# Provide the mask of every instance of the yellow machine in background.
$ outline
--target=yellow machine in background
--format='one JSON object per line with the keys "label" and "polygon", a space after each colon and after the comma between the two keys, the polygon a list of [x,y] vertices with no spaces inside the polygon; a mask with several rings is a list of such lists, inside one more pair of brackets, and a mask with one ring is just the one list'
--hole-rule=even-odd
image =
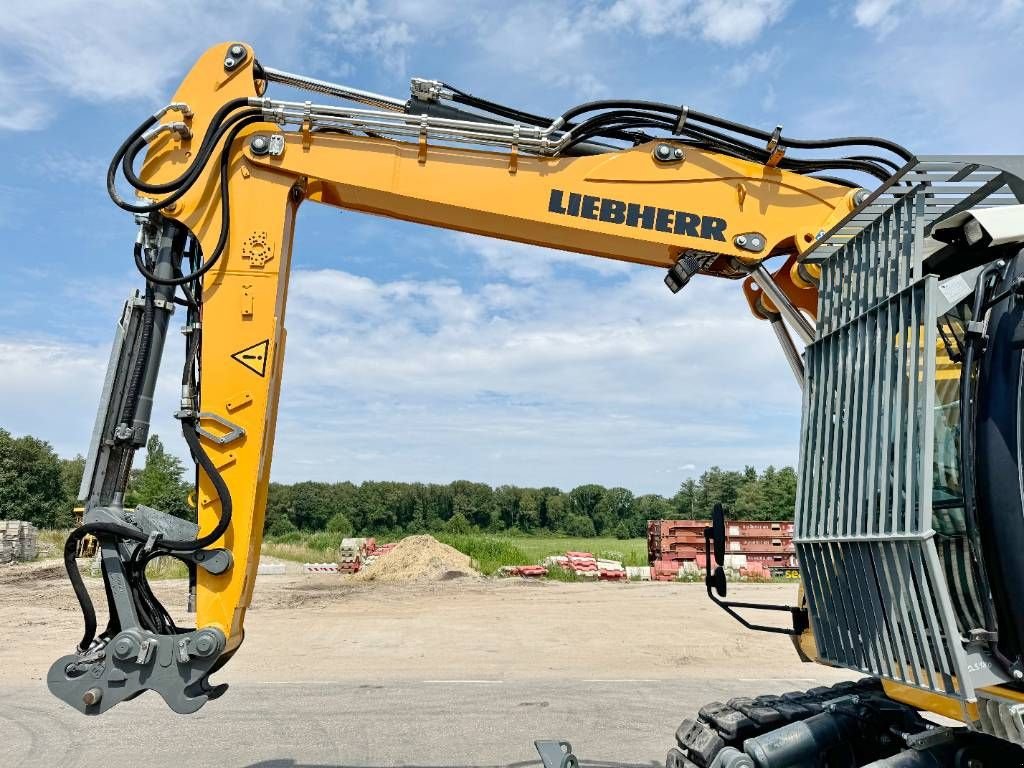
{"label": "yellow machine in background", "polygon": [[[91,534],[86,534],[78,539],[75,556],[80,559],[94,557],[98,547],[98,542],[95,536]],[[84,523],[85,510],[84,506],[77,506],[74,508],[75,528],[81,527]]]}
{"label": "yellow machine in background", "polygon": [[[68,540],[70,553],[87,534],[99,538],[110,595],[111,624],[98,633],[93,606],[77,572],[68,568],[87,623],[78,651],[55,662],[48,679],[53,693],[85,713],[97,714],[148,689],[157,690],[176,712],[192,712],[226,689],[207,682],[240,645],[258,563],[286,341],[284,322],[294,221],[303,201],[662,268],[668,288],[677,293],[697,274],[740,280],[753,314],[770,322],[805,396],[798,548],[807,605],[789,608],[793,626],[781,628],[822,661],[861,670],[886,681],[791,704],[761,701],[759,718],[728,705],[700,715],[669,758],[679,766],[799,765],[791,755],[824,754],[833,742],[849,746],[849,766],[923,756],[940,762],[882,762],[877,765],[955,765],[946,756],[966,749],[979,760],[1024,740],[988,727],[978,704],[982,686],[1012,709],[1019,696],[1013,658],[1000,645],[994,622],[1004,607],[953,617],[956,591],[943,582],[943,568],[971,583],[978,604],[1001,604],[972,546],[981,541],[982,516],[968,513],[951,536],[966,544],[960,560],[933,558],[930,470],[935,449],[920,439],[936,433],[934,419],[908,435],[902,424],[923,418],[934,404],[935,349],[945,350],[942,407],[961,402],[964,378],[975,392],[974,365],[988,353],[974,342],[982,316],[965,305],[981,286],[983,315],[1015,298],[1006,259],[1015,240],[996,243],[986,230],[972,242],[965,227],[947,231],[948,246],[928,237],[934,223],[989,199],[1007,203],[1005,188],[1024,189],[1009,170],[951,161],[928,167],[893,142],[867,137],[801,141],[678,106],[629,100],[585,103],[556,118],[537,116],[475,97],[439,81],[413,80],[411,99],[395,99],[270,69],[243,43],[228,43],[208,50],[168,104],[128,137],[111,163],[107,186],[115,202],[139,220],[134,259],[147,287],[129,299],[120,321],[85,475],[85,522]],[[154,384],[171,312],[185,311],[186,349],[178,420],[199,470],[197,527],[142,506],[128,514],[122,500],[134,451],[145,444]],[[177,628],[145,583],[145,564],[160,555],[188,562],[196,585],[196,629]],[[862,472],[847,475],[852,461],[880,476],[893,460],[904,461],[889,488],[910,500],[896,510]],[[310,90],[360,107],[271,99],[270,84]],[[957,716],[972,730],[933,732],[914,707]],[[914,583],[919,622],[881,593]],[[943,660],[943,685],[905,669],[912,637],[922,671]],[[900,541],[910,554],[892,554],[892,572],[879,576],[886,541]],[[958,198],[936,194],[939,175],[968,191]],[[724,577],[708,572],[726,610],[759,608],[724,601]],[[791,753],[772,752],[772,735],[782,726]],[[845,585],[825,565],[849,559]],[[117,192],[119,172],[138,197],[128,201]],[[956,345],[935,335],[948,315]],[[879,649],[866,656],[843,655],[857,644]],[[989,666],[969,679],[963,660]],[[949,634],[962,617],[965,643]],[[865,733],[864,722],[887,734],[884,740]],[[966,185],[980,173],[984,195]],[[949,460],[961,466],[955,435]],[[897,635],[907,649],[889,647]],[[675,401],[676,392],[651,393]]]}

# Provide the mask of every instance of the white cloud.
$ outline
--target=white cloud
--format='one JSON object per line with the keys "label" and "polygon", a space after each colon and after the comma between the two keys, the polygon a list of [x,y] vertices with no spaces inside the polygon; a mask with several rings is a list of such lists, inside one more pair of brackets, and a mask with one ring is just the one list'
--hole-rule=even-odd
{"label": "white cloud", "polygon": [[33,158],[31,165],[33,171],[40,173],[55,181],[79,183],[92,186],[103,185],[109,162],[100,158],[84,157],[65,150],[49,150]]}
{"label": "white cloud", "polygon": [[312,65],[334,77],[346,77],[373,67],[404,79],[410,55],[418,45],[429,46],[444,38],[461,47],[463,60],[478,60],[489,73],[529,73],[533,81],[571,87],[582,100],[606,91],[610,65],[607,55],[610,45],[621,46],[624,34],[645,38],[700,39],[730,47],[749,43],[782,17],[790,0],[636,0],[592,1],[580,6],[568,0],[518,3],[514,9],[481,0],[455,4],[435,4],[404,0],[335,0],[325,6],[301,0],[284,5],[269,0],[251,5],[241,14],[235,7],[212,4],[169,4],[153,0],[119,0],[99,4],[78,0],[44,0],[9,5],[0,16],[0,39],[6,41],[0,59],[0,99],[9,106],[0,119],[0,129],[30,130],[42,127],[67,106],[67,98],[101,103],[139,99],[151,107],[159,106],[203,49],[213,41],[239,39],[257,43],[257,52],[264,61],[281,67],[292,61],[303,72]]}
{"label": "white cloud", "polygon": [[894,13],[901,0],[859,0],[854,7],[854,18],[857,25],[864,28],[872,29],[883,35],[892,30],[898,23],[898,16]]}
{"label": "white cloud", "polygon": [[[289,346],[278,440],[277,477],[294,480],[314,473],[321,477],[428,479],[475,478],[491,482],[571,485],[589,480],[669,493],[684,473],[716,463],[791,463],[795,458],[800,397],[765,325],[750,317],[736,283],[701,278],[675,298],[664,289],[659,270],[638,267],[594,281],[570,266],[566,274],[551,273],[526,285],[505,278],[470,290],[448,281],[374,281],[333,270],[295,272],[289,311]],[[489,262],[488,240],[464,242],[463,248]],[[520,262],[534,250],[546,269],[544,251],[516,246]],[[316,455],[316,467],[301,464],[304,455]],[[592,258],[572,256],[578,266]],[[758,380],[756,398],[748,385]],[[767,442],[754,436],[772,434]]]}
{"label": "white cloud", "polygon": [[788,0],[616,0],[610,7],[599,12],[605,23],[614,26],[631,26],[647,36],[667,35],[674,37],[701,37],[712,42],[728,45],[744,44],[757,38],[763,30],[781,18],[788,4]]}
{"label": "white cloud", "polygon": [[246,39],[258,29],[274,29],[282,48],[291,40],[293,27],[306,21],[307,4],[300,0],[286,7],[262,1],[241,12],[235,7],[206,4],[169,4],[153,0],[116,0],[99,4],[85,0],[40,0],[36,2],[8,3],[0,17],[0,37],[4,42],[0,63],[0,95],[7,113],[0,117],[0,129],[26,130],[41,127],[61,109],[68,109],[67,98],[100,103],[137,99],[154,106],[168,100],[170,87],[182,78],[199,54],[209,45],[219,40]]}
{"label": "white cloud", "polygon": [[[362,479],[447,480],[463,477],[494,483],[573,485],[589,481],[671,494],[684,476],[708,466],[794,462],[800,397],[765,325],[750,317],[737,283],[699,277],[681,294],[673,297],[662,285],[660,270],[641,267],[595,278],[579,268],[594,259],[574,255],[575,264],[526,285],[503,276],[473,289],[445,280],[379,282],[337,270],[296,270],[292,275],[288,315],[289,340],[274,466],[276,479]],[[86,451],[108,353],[105,338],[100,345],[79,345],[53,340],[0,343],[0,423],[15,432],[41,435],[65,455]],[[171,449],[185,456],[174,420],[181,349],[171,333],[154,412],[154,427]],[[485,239],[462,243],[463,258],[487,259]],[[519,261],[547,258],[542,250],[515,247]]]}
{"label": "white cloud", "polygon": [[[375,59],[387,69],[399,75],[406,75],[406,49],[414,41],[408,24],[387,11],[372,10],[367,0],[335,0],[326,15],[326,27],[321,32],[329,44],[337,45],[348,54],[364,54]],[[406,13],[416,14],[420,7],[406,5]],[[428,16],[421,21],[429,21]]]}
{"label": "white cloud", "polygon": [[489,272],[515,281],[528,283],[551,279],[559,266],[570,266],[604,275],[624,274],[631,269],[630,265],[621,261],[599,258],[582,258],[579,254],[500,240],[486,239],[471,235],[453,235],[456,252],[469,253],[482,260]]}
{"label": "white cloud", "polygon": [[726,73],[729,82],[735,86],[744,86],[755,76],[767,74],[776,67],[779,56],[779,48],[772,49],[748,54],[740,61],[729,67]]}

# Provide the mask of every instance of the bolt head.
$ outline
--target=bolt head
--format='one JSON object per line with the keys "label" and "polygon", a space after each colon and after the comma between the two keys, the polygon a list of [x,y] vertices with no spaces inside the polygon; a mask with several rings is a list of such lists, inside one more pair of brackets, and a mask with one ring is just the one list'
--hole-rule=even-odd
{"label": "bolt head", "polygon": [[119,638],[114,645],[114,653],[118,658],[123,659],[127,658],[133,655],[136,651],[134,642],[128,637]]}
{"label": "bolt head", "polygon": [[658,158],[663,159],[668,159],[671,155],[672,150],[668,145],[664,144],[660,144],[656,147],[655,152]]}
{"label": "bolt head", "polygon": [[216,640],[209,632],[202,632],[193,640],[193,652],[200,657],[205,657],[211,655],[216,650],[217,644]]}
{"label": "bolt head", "polygon": [[235,66],[236,60],[230,56],[224,59],[224,66],[229,69]]}
{"label": "bolt head", "polygon": [[751,247],[756,248],[761,248],[762,244],[760,239],[755,237],[750,240]]}
{"label": "bolt head", "polygon": [[229,51],[231,55],[236,57],[241,56],[244,52],[244,48],[240,44],[236,44],[231,47]]}
{"label": "bolt head", "polygon": [[268,140],[262,136],[257,136],[252,139],[251,144],[251,148],[256,151],[265,151],[269,146]]}
{"label": "bolt head", "polygon": [[683,150],[679,148],[675,148],[672,153],[674,158],[678,160],[683,158]]}
{"label": "bolt head", "polygon": [[747,241],[746,237],[744,235],[740,235],[735,238],[735,242],[737,246],[742,246],[746,245]]}
{"label": "bolt head", "polygon": [[1013,675],[1014,679],[1019,680],[1024,679],[1024,671],[1018,669],[1013,671]]}

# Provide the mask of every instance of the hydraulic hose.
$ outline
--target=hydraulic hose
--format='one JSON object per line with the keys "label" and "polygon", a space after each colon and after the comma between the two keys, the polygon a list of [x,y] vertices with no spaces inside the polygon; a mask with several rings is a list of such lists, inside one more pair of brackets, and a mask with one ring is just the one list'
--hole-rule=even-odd
{"label": "hydraulic hose", "polygon": [[[65,544],[64,553],[65,568],[83,614],[84,630],[82,640],[79,644],[79,650],[84,651],[93,643],[96,630],[96,616],[94,606],[78,569],[75,555],[78,541],[87,534],[104,534],[144,543],[149,542],[149,535],[133,528],[112,523],[99,522],[86,524],[71,532]],[[203,449],[194,423],[182,420],[182,431],[194,460],[206,473],[213,484],[221,506],[221,513],[215,528],[205,536],[192,540],[159,539],[160,551],[181,552],[197,551],[212,544],[226,532],[232,517],[232,501],[230,491],[216,467]]]}
{"label": "hydraulic hose", "polygon": [[[180,177],[166,184],[137,186],[139,191],[151,191],[151,187],[164,188],[172,194],[156,202],[147,204],[136,204],[130,203],[121,198],[116,189],[116,176],[118,167],[122,165],[127,154],[141,139],[144,133],[157,122],[157,116],[151,116],[138,127],[119,147],[109,166],[106,179],[107,191],[113,202],[126,211],[137,213],[146,213],[155,211],[167,206],[185,194],[198,177],[201,170],[205,165],[221,135],[220,129],[225,115],[250,103],[249,98],[240,98],[227,102],[215,115],[195,159]],[[258,109],[252,111],[261,114]]]}
{"label": "hydraulic hose", "polygon": [[169,278],[159,277],[146,268],[139,253],[135,253],[135,263],[138,270],[147,280],[155,284],[181,286],[192,282],[203,276],[217,263],[227,244],[229,234],[230,212],[228,193],[228,173],[230,166],[230,147],[240,130],[253,123],[264,121],[261,114],[246,116],[229,129],[221,154],[220,165],[221,229],[219,237],[212,254],[199,268],[185,275]]}
{"label": "hydraulic hose", "polygon": [[224,118],[225,108],[222,108],[215,116],[197,153],[196,158],[181,176],[173,181],[157,184],[146,183],[137,176],[134,170],[134,164],[138,156],[148,145],[142,138],[136,140],[125,153],[120,164],[123,175],[132,187],[143,192],[157,194],[176,191],[186,183],[191,184],[191,177],[199,174],[208,161],[217,145],[229,127],[247,116],[263,114],[257,109],[247,109]]}
{"label": "hydraulic hose", "polygon": [[[803,149],[832,149],[847,146],[874,146],[893,153],[906,161],[913,160],[913,154],[897,143],[882,138],[861,136],[841,137],[818,140],[797,139],[779,135],[778,140],[780,144],[788,148]],[[633,100],[602,100],[581,104],[562,114],[560,121],[567,122],[587,112],[617,109],[636,109],[665,114],[679,119],[682,115],[682,107],[656,102]],[[696,122],[703,123],[767,142],[776,137],[773,133],[698,111],[688,109],[686,113],[686,122]]]}

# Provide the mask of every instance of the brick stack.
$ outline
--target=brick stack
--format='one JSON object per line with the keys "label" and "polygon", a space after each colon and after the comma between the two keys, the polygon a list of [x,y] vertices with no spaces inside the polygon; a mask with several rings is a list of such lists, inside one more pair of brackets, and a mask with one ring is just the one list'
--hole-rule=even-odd
{"label": "brick stack", "polygon": [[[766,578],[772,575],[795,573],[796,563],[793,542],[793,523],[789,521],[738,521],[726,523],[726,567],[739,571],[740,575],[752,578]],[[673,580],[688,572],[697,573],[705,568],[707,555],[705,551],[704,529],[711,525],[709,520],[656,520],[648,522],[648,557],[652,570],[652,579],[665,581]]]}
{"label": "brick stack", "polygon": [[0,522],[0,562],[21,561],[29,561],[36,559],[38,547],[38,532],[34,525],[26,521],[14,520],[5,520]]}
{"label": "brick stack", "polygon": [[527,578],[540,578],[548,575],[548,570],[544,565],[509,565],[507,566],[502,566],[499,570],[500,575],[508,577],[517,576]]}
{"label": "brick stack", "polygon": [[627,580],[626,569],[620,561],[601,559],[597,558],[593,553],[576,551],[568,551],[563,555],[550,556],[543,561],[543,565],[550,567],[555,566],[570,570],[579,577],[610,581]]}
{"label": "brick stack", "polygon": [[367,541],[367,547],[366,554],[363,561],[363,567],[367,567],[373,564],[379,558],[387,554],[398,544],[394,542],[381,545],[377,545],[375,539],[371,537]]}

